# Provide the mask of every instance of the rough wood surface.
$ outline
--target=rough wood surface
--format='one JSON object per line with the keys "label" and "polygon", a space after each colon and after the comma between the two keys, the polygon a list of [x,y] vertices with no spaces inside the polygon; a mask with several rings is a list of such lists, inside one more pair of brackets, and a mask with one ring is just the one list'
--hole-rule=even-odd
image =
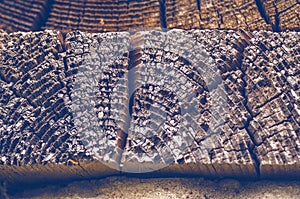
{"label": "rough wood surface", "polygon": [[300,2],[297,0],[281,0],[277,1],[269,0],[261,0],[263,6],[265,10],[266,15],[265,17],[268,23],[273,25],[273,29],[274,29],[278,31],[281,30],[290,29],[294,29],[299,30],[300,22]]}
{"label": "rough wood surface", "polygon": [[[234,94],[240,96],[243,104],[244,115],[238,116],[243,119],[243,123],[246,130],[250,136],[252,141],[255,146],[252,153],[259,163],[261,175],[284,175],[284,170],[293,170],[299,168],[298,160],[299,156],[299,115],[299,33],[295,32],[275,33],[260,31],[262,32],[245,33],[241,36],[246,40],[238,42],[231,39],[233,49],[228,47],[220,49],[226,49],[225,53],[226,57],[221,58],[221,71],[227,70],[231,72],[225,72],[226,77],[234,81],[229,87],[238,87],[234,90]],[[220,44],[225,44],[221,41],[217,41],[218,45],[213,45],[210,51],[222,56],[219,49]],[[232,54],[239,59],[235,64],[231,64],[231,59],[226,58]],[[291,147],[290,151],[284,149]],[[287,164],[289,161],[294,163]]]}
{"label": "rough wood surface", "polygon": [[257,30],[271,30],[275,31],[286,30],[299,30],[300,20],[300,4],[298,0],[200,0],[107,0],[103,1],[91,0],[32,0],[28,1],[16,0],[2,0],[0,3],[0,27],[9,32],[52,29],[67,32],[74,30],[97,33],[101,32],[124,31],[140,29],[150,27],[173,28],[179,28],[188,30],[193,28],[198,29],[232,29]]}
{"label": "rough wood surface", "polygon": [[12,181],[20,180],[31,181],[44,179],[96,177],[124,172],[136,172],[153,171],[157,174],[186,174],[221,177],[225,176],[238,177],[299,177],[299,161],[300,75],[300,34],[296,32],[275,33],[267,31],[254,32],[215,30],[196,30],[190,31],[172,30],[167,32],[157,31],[144,31],[131,34],[126,32],[89,34],[77,31],[68,33],[65,38],[57,31],[7,33],[2,31],[0,35],[0,163],[0,177]]}
{"label": "rough wood surface", "polygon": [[[109,166],[119,170],[119,160],[122,153],[122,148],[124,136],[124,130],[127,124],[128,101],[128,65],[129,47],[130,43],[129,38],[129,33],[86,34],[79,32],[72,32],[67,34],[66,41],[67,50],[66,61],[66,66],[73,76],[71,75],[73,81],[70,82],[71,98],[70,102],[75,125],[80,139],[84,142],[86,153],[95,157],[99,160],[108,164]],[[94,114],[98,115],[95,118]]]}
{"label": "rough wood surface", "polygon": [[221,0],[213,1],[209,0],[200,1],[200,15],[201,17],[200,22],[202,28],[210,28],[233,29],[246,29],[250,30],[261,29],[269,30],[271,27],[262,17],[255,0],[224,0],[226,1]]}
{"label": "rough wood surface", "polygon": [[4,0],[0,2],[0,28],[3,28],[10,32],[15,31],[29,31],[38,30],[40,25],[44,21],[47,16],[48,9],[47,7],[51,0],[30,0],[26,1],[18,0]]}
{"label": "rough wood surface", "polygon": [[[88,158],[83,143],[80,142],[77,131],[74,127],[74,122],[70,105],[70,77],[72,74],[72,65],[66,68],[64,63],[69,56],[64,54],[62,46],[63,42],[60,33],[51,31],[42,32],[12,33],[14,34],[1,33],[1,51],[0,82],[1,86],[0,119],[0,129],[1,139],[0,143],[1,155],[1,178],[9,181],[14,180],[34,181],[40,179],[63,178],[75,176],[88,176],[95,171],[102,171],[108,168],[97,163],[92,165],[88,164],[80,167],[68,167],[69,164],[76,164],[78,159],[84,160]],[[77,51],[73,51],[72,58],[76,55]],[[81,56],[75,56],[78,60]],[[112,169],[110,169],[106,172],[110,173]],[[22,175],[21,179],[17,176]]]}
{"label": "rough wood surface", "polygon": [[98,1],[93,0],[83,1],[76,1],[54,0],[49,19],[47,21],[44,29],[51,28],[49,29],[68,30],[78,30],[90,32],[95,32],[122,31],[150,26],[151,27],[160,27],[160,5],[157,0],[137,1],[118,0]]}
{"label": "rough wood surface", "polygon": [[167,28],[179,28],[183,29],[200,28],[200,13],[199,13],[197,1],[193,0],[182,0],[184,1],[178,0],[166,0],[165,3],[166,20]]}

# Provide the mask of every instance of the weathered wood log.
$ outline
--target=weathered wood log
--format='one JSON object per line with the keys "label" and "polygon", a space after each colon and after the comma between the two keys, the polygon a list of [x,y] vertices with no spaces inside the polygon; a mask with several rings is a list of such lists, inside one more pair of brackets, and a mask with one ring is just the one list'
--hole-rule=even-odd
{"label": "weathered wood log", "polygon": [[107,0],[103,1],[89,0],[65,1],[67,0],[32,0],[28,1],[14,0],[4,0],[0,2],[0,27],[9,32],[18,31],[42,30],[49,29],[59,30],[65,33],[74,30],[99,33],[99,32],[128,31],[150,27],[190,29],[220,29],[271,30],[275,31],[286,30],[299,30],[300,21],[299,14],[300,3],[296,0],[233,0],[201,0]]}
{"label": "weathered wood log", "polygon": [[172,30],[167,32],[157,31],[150,31],[92,34],[75,31],[67,34],[65,40],[58,31],[7,33],[3,31],[0,35],[0,177],[12,182],[21,181],[39,181],[47,179],[63,179],[96,177],[122,173],[140,173],[149,172],[156,175],[173,174],[187,174],[214,177],[228,176],[241,178],[262,177],[299,177],[299,143],[300,72],[299,49],[300,34],[296,32],[275,33],[266,31],[255,32],[210,30],[196,30],[190,31]]}

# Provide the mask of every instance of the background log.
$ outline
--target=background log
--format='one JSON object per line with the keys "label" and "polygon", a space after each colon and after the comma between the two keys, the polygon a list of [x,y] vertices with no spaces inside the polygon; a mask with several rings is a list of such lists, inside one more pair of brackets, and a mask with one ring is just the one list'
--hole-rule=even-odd
{"label": "background log", "polygon": [[2,0],[0,3],[0,27],[9,32],[18,31],[42,30],[49,29],[59,30],[65,33],[75,30],[98,33],[102,32],[123,31],[152,28],[177,28],[189,30],[190,29],[242,29],[251,31],[256,30],[271,30],[275,31],[286,30],[299,30],[300,20],[299,15],[299,1],[295,0],[224,0],[153,0],[107,0],[103,1],[89,0],[78,0],[74,1],[56,0],[32,0],[28,1],[14,0]]}

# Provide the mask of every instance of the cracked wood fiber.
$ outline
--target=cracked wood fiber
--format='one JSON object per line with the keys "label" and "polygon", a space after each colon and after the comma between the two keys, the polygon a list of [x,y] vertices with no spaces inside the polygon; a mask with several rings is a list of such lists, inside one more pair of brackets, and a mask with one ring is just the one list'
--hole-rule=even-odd
{"label": "cracked wood fiber", "polygon": [[164,28],[178,28],[188,30],[193,29],[242,29],[251,31],[258,30],[271,30],[275,31],[286,30],[299,30],[300,20],[300,4],[298,0],[200,0],[106,0],[102,1],[92,0],[32,0],[28,1],[16,0],[2,0],[0,3],[0,28],[4,28],[7,32],[20,31],[31,31],[51,29],[59,30],[65,33],[75,30],[98,33],[103,32],[127,31],[157,27]]}
{"label": "cracked wood fiber", "polygon": [[44,28],[50,28],[61,30],[78,30],[90,32],[94,32],[121,31],[145,27],[160,27],[160,3],[156,0],[139,1],[137,0],[132,1],[122,0],[94,1],[96,0],[78,1],[55,0],[49,17]]}
{"label": "cracked wood fiber", "polygon": [[272,24],[273,28],[278,31],[278,30],[293,29],[299,30],[300,22],[300,2],[297,0],[287,0],[289,1],[283,0],[274,1],[270,0],[260,0],[262,1],[262,5],[265,9],[266,15],[266,19],[268,23]]}
{"label": "cracked wood fiber", "polygon": [[300,36],[298,32],[287,32],[275,33],[267,31],[254,32],[226,30],[196,30],[190,31],[172,30],[167,32],[155,31],[144,31],[131,34],[126,32],[112,33],[83,33],[78,31],[67,33],[65,40],[58,31],[0,33],[0,135],[0,177],[12,181],[40,181],[44,179],[62,179],[95,177],[128,172],[149,172],[153,171],[153,175],[178,174],[187,174],[214,177],[228,176],[241,178],[266,177],[299,177],[299,158],[300,78],[299,41]]}

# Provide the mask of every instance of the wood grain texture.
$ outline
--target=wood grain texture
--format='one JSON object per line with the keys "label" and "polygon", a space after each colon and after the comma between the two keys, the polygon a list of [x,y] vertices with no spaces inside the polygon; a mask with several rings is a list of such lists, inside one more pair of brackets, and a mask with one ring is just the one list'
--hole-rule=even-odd
{"label": "wood grain texture", "polygon": [[266,12],[266,18],[276,31],[283,30],[291,29],[298,30],[299,32],[300,22],[300,2],[296,0],[287,0],[289,1],[281,0],[277,1],[269,0],[261,0],[263,6]]}
{"label": "wood grain texture", "polygon": [[201,28],[210,28],[233,29],[239,29],[254,30],[258,29],[270,30],[271,26],[263,19],[260,13],[256,4],[255,0],[242,0],[244,1],[236,0],[233,1],[229,0],[224,0],[226,1],[221,0],[213,1],[209,0],[200,1],[200,17]]}
{"label": "wood grain texture", "polygon": [[178,28],[185,29],[200,28],[200,14],[198,8],[197,1],[195,0],[182,0],[184,1],[178,0],[167,0],[165,1],[166,11],[166,18],[167,28]]}
{"label": "wood grain texture", "polygon": [[140,29],[146,29],[150,27],[161,28],[178,28],[187,30],[194,29],[242,29],[251,31],[256,30],[271,30],[275,31],[286,30],[299,30],[300,20],[299,16],[300,4],[297,0],[220,0],[213,1],[211,0],[108,0],[103,1],[89,0],[78,0],[74,1],[68,0],[32,0],[28,1],[14,0],[4,0],[0,2],[0,28],[4,28],[7,32],[20,31],[30,31],[50,29],[59,30],[65,33],[74,30],[97,33],[102,32],[125,31],[130,31]]}
{"label": "wood grain texture", "polygon": [[89,34],[77,31],[68,33],[64,39],[58,31],[6,33],[0,32],[0,168],[0,176],[10,181],[32,181],[46,179],[65,179],[104,176],[117,173],[153,171],[153,175],[177,174],[222,177],[226,176],[242,178],[259,177],[286,177],[291,178],[299,176],[299,106],[299,83],[300,75],[299,50],[300,36],[298,32],[287,32],[277,33],[266,31],[253,32],[225,30],[173,30],[168,32],[156,31],[145,31],[132,34],[126,32]]}
{"label": "wood grain texture", "polygon": [[43,21],[46,17],[48,12],[47,7],[51,0],[31,0],[27,1],[17,0],[9,1],[11,0],[4,0],[0,2],[0,28],[4,28],[7,32],[20,31],[31,31],[39,29],[39,24],[44,22]]}
{"label": "wood grain texture", "polygon": [[73,30],[79,30],[89,32],[99,32],[120,31],[146,27],[160,27],[160,5],[157,0],[145,1],[137,1],[139,0],[132,1],[120,0],[98,1],[93,0],[83,1],[73,1],[55,0],[48,20],[44,29]]}
{"label": "wood grain texture", "polygon": [[[93,165],[89,164],[89,157],[74,125],[74,121],[70,105],[70,76],[72,73],[64,62],[67,56],[63,57],[62,38],[59,32],[55,31],[48,31],[44,32],[38,32],[1,33],[1,57],[0,80],[1,87],[0,124],[1,139],[0,143],[1,155],[1,177],[9,181],[29,181],[53,179],[63,179],[67,177],[82,176],[89,176],[96,171],[96,175],[105,171],[112,173],[112,169],[109,169],[101,163],[94,162]],[[77,163],[78,159],[88,161],[81,166],[69,168],[67,165],[72,165]],[[77,52],[72,52],[74,58]],[[22,175],[21,179],[17,176]]]}
{"label": "wood grain texture", "polygon": [[[284,171],[296,172],[299,167],[299,126],[300,122],[299,97],[300,64],[299,55],[299,33],[295,32],[272,33],[268,32],[254,32],[255,37],[251,40],[252,44],[245,49],[245,58],[243,64],[245,76],[247,79],[246,91],[248,99],[248,106],[252,111],[253,120],[249,124],[249,130],[253,136],[256,145],[255,149],[260,165],[262,175],[283,175]],[[283,59],[279,54],[285,54]]]}

